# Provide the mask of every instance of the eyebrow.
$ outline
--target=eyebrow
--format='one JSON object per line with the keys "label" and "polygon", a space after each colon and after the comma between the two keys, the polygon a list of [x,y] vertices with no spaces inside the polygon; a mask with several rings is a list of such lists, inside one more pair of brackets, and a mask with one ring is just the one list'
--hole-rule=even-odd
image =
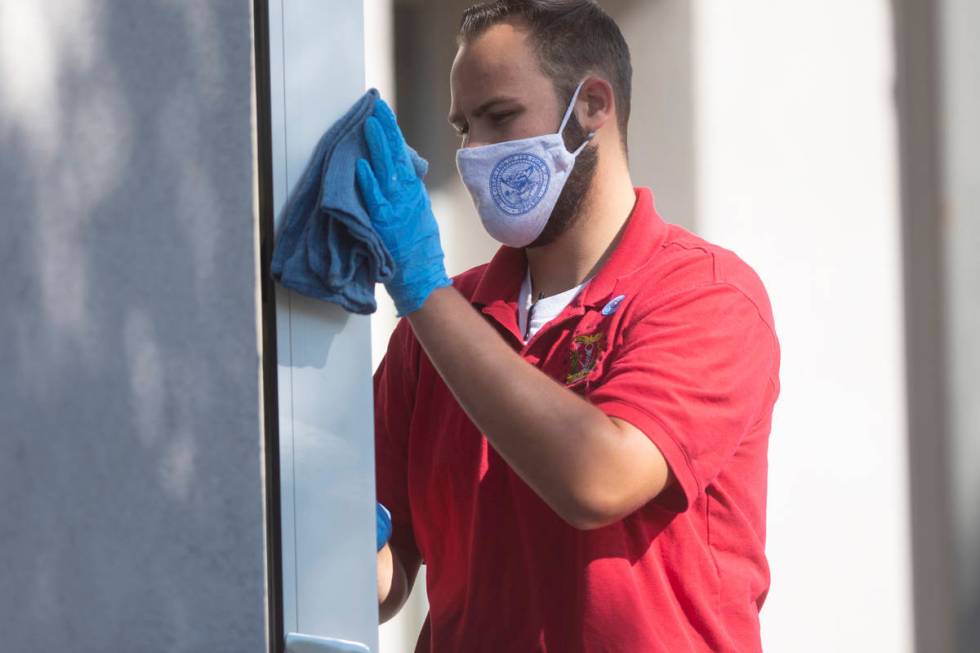
{"label": "eyebrow", "polygon": [[[517,98],[505,96],[498,96],[493,98],[492,98],[480,105],[477,109],[473,111],[473,117],[478,118],[490,109],[494,105],[507,102],[517,102]],[[455,126],[462,123],[463,117],[458,111],[457,113],[450,115],[448,118],[449,123]]]}

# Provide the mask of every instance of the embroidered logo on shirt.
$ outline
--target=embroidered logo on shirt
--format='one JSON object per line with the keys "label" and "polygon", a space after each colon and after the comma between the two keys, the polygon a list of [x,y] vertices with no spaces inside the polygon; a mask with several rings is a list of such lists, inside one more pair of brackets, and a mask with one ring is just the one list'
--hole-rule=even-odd
{"label": "embroidered logo on shirt", "polygon": [[566,377],[566,384],[571,384],[587,376],[595,367],[598,356],[604,344],[604,333],[598,332],[591,334],[585,334],[574,337],[570,353],[570,364],[569,373]]}

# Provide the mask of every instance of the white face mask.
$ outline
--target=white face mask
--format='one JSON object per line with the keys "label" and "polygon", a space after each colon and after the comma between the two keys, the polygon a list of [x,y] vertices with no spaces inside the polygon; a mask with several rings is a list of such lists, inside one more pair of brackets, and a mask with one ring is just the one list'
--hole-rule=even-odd
{"label": "white face mask", "polygon": [[472,197],[485,229],[493,238],[511,247],[524,247],[533,242],[543,231],[572,169],[576,158],[595,133],[589,133],[585,141],[573,152],[568,152],[563,141],[562,133],[572,113],[583,80],[575,90],[557,133],[548,134],[458,150],[456,157],[457,167],[462,180]]}

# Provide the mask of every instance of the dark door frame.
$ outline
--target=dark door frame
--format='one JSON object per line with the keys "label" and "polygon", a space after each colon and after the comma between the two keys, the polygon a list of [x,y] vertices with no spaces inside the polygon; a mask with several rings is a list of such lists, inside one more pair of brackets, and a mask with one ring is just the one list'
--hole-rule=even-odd
{"label": "dark door frame", "polygon": [[285,653],[285,636],[282,598],[283,594],[279,452],[276,311],[275,289],[270,270],[274,241],[273,181],[268,0],[253,0],[254,58],[256,105],[258,208],[260,248],[261,319],[264,420],[264,447],[266,519],[267,595],[268,599],[269,653]]}

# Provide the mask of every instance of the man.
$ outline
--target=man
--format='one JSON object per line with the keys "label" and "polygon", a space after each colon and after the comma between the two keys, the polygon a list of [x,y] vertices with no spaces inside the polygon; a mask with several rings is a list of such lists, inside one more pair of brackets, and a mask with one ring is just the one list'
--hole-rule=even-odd
{"label": "man", "polygon": [[631,69],[627,46],[616,24],[590,0],[503,0],[470,8],[463,16],[451,78],[450,121],[463,138],[456,162],[487,230],[503,244],[491,261],[448,280],[431,205],[393,117],[382,103],[364,128],[372,160],[358,162],[358,183],[376,229],[392,252],[399,273],[386,286],[402,316],[375,376],[377,499],[390,509],[393,533],[378,556],[380,615],[384,622],[401,608],[423,559],[427,566],[428,613],[416,651],[641,651],[760,651],[758,614],[770,585],[764,549],[768,434],[778,387],[779,350],[766,291],[753,271],[733,253],[666,223],[656,213],[651,190],[632,186],[626,151]]}

